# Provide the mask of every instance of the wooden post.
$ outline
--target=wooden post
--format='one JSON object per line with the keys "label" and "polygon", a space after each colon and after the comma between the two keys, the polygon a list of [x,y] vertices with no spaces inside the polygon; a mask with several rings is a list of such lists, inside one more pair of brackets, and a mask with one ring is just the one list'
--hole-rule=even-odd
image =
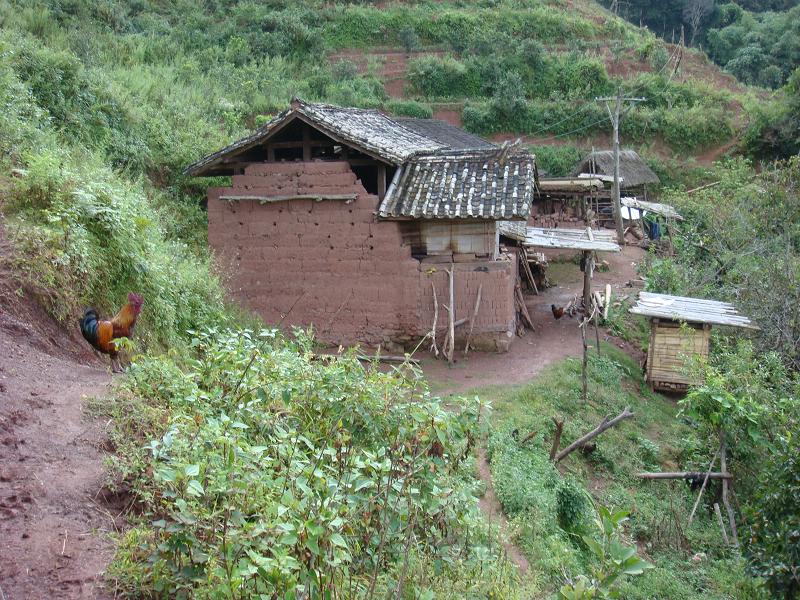
{"label": "wooden post", "polygon": [[433,352],[435,357],[439,357],[439,351],[436,342],[436,329],[438,322],[438,301],[435,286],[433,280],[430,281],[433,295],[434,314],[433,317],[433,322],[431,332],[432,343],[431,348]]}
{"label": "wooden post", "polygon": [[588,313],[591,302],[591,280],[593,264],[593,255],[591,251],[583,251],[584,261],[584,281],[583,294],[584,310]]}
{"label": "wooden post", "polygon": [[713,507],[719,524],[724,542],[727,546],[729,544],[729,540],[727,534],[724,522],[721,513],[720,508],[718,503],[714,503]]}
{"label": "wooden post", "polygon": [[[723,479],[722,484],[722,500],[727,512],[734,547],[739,548],[737,530],[734,513],[728,499],[728,493],[729,483],[728,479]],[[720,430],[720,471],[727,474],[727,459],[726,454],[727,448],[724,430]]]}
{"label": "wooden post", "polygon": [[377,168],[377,178],[378,196],[379,200],[383,200],[386,194],[387,185],[386,180],[386,165],[380,164]]}
{"label": "wooden post", "polygon": [[586,340],[586,326],[589,321],[585,316],[579,327],[581,332],[583,350],[582,373],[582,398],[584,403],[587,403],[588,390],[587,378],[588,356],[588,346]]}
{"label": "wooden post", "polygon": [[447,362],[453,364],[454,344],[455,314],[454,283],[454,265],[451,264],[451,268],[448,270],[449,280],[449,326],[448,330],[449,338],[449,345],[446,349]]}
{"label": "wooden post", "polygon": [[482,282],[478,289],[475,303],[473,312],[470,321],[470,326],[465,346],[464,353],[465,357],[467,355],[469,350],[471,337],[473,330],[475,321],[480,307],[482,292]]}
{"label": "wooden post", "polygon": [[302,143],[303,161],[310,161],[311,159],[310,131],[310,127],[308,125],[304,125],[302,137],[303,145]]}
{"label": "wooden post", "polygon": [[550,451],[549,458],[552,461],[555,457],[559,447],[561,438],[563,431],[564,420],[559,420],[553,417],[553,421],[555,425],[555,429],[554,436]]}
{"label": "wooden post", "polygon": [[688,526],[690,527],[692,523],[696,510],[699,504],[703,493],[708,481],[711,472],[719,454],[720,450],[718,449],[711,461],[702,485],[697,498],[694,504],[688,520]]}
{"label": "wooden post", "polygon": [[601,352],[600,348],[599,325],[598,326],[599,314],[600,311],[599,306],[595,306],[594,313],[594,326],[596,338],[596,347],[597,353],[599,356]]}

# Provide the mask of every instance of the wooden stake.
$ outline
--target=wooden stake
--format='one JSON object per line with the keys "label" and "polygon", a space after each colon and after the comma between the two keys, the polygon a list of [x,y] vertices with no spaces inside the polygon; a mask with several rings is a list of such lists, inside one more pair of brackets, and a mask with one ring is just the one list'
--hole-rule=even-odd
{"label": "wooden stake", "polygon": [[470,345],[470,341],[474,326],[475,320],[476,320],[480,305],[482,293],[482,282],[478,289],[475,303],[473,312],[470,321],[470,325],[465,346],[464,351],[465,357],[468,353]]}
{"label": "wooden stake", "polygon": [[599,356],[601,352],[600,347],[600,342],[598,320],[600,311],[598,306],[595,306],[593,313],[594,321],[594,326],[596,338],[596,347],[597,353]]}
{"label": "wooden stake", "polygon": [[582,399],[585,404],[587,402],[588,388],[587,378],[588,356],[588,347],[586,339],[586,333],[585,329],[589,319],[585,317],[579,327],[581,334],[583,351],[582,370]]}
{"label": "wooden stake", "polygon": [[515,295],[520,314],[522,315],[523,319],[527,325],[531,330],[535,330],[535,327],[526,307],[523,294],[522,294],[520,282],[519,277],[515,286]]}
{"label": "wooden stake", "polygon": [[605,417],[601,423],[597,427],[574,442],[556,455],[554,460],[557,464],[572,452],[585,444],[605,431],[613,427],[623,420],[634,416],[634,413],[630,411],[630,407],[626,407],[623,412],[610,420],[610,415]]}
{"label": "wooden stake", "polygon": [[454,344],[455,316],[454,280],[454,266],[451,265],[451,268],[447,271],[449,276],[449,327],[448,332],[449,338],[449,345],[446,350],[447,359],[449,363],[453,363]]}
{"label": "wooden stake", "polygon": [[711,461],[702,485],[697,498],[694,504],[688,520],[688,526],[690,527],[693,521],[694,516],[707,483],[714,465],[721,450],[718,449]]}
{"label": "wooden stake", "polygon": [[605,295],[603,309],[603,316],[604,320],[608,320],[608,314],[611,301],[611,285],[606,283],[605,290]]}
{"label": "wooden stake", "polygon": [[[737,530],[734,513],[728,499],[728,493],[729,483],[728,479],[723,479],[722,486],[722,501],[727,511],[733,544],[737,548],[739,547]],[[727,473],[727,460],[726,453],[727,449],[726,445],[725,432],[720,429],[720,468],[723,473]]]}
{"label": "wooden stake", "polygon": [[719,505],[718,503],[714,503],[713,508],[714,506],[714,511],[717,517],[718,523],[720,527],[723,539],[726,545],[730,544],[727,533]]}
{"label": "wooden stake", "polygon": [[584,279],[583,294],[584,308],[587,312],[591,303],[591,269],[592,255],[591,251],[583,251],[584,261]]}
{"label": "wooden stake", "polygon": [[436,291],[435,286],[433,281],[431,280],[431,285],[433,296],[434,310],[433,325],[432,323],[431,335],[432,341],[431,350],[434,354],[435,358],[439,356],[439,351],[436,342],[436,332],[438,317],[438,303]]}

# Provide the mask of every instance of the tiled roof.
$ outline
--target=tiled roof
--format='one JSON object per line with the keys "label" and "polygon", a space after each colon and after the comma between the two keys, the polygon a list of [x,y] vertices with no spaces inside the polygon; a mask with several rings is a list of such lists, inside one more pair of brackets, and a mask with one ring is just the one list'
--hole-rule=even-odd
{"label": "tiled roof", "polygon": [[[279,127],[289,120],[300,117],[333,137],[393,164],[401,164],[415,154],[432,152],[453,147],[423,133],[423,126],[406,126],[398,119],[390,117],[376,110],[355,108],[346,108],[323,104],[315,104],[294,100],[291,106],[250,135],[237,141],[222,149],[203,158],[185,169],[186,174],[196,176],[211,174],[214,166],[223,161],[262,143]],[[454,140],[457,128],[446,124],[427,128],[429,132],[438,131],[439,135]],[[488,143],[462,131],[457,148],[463,148],[467,138]]]}
{"label": "tiled roof", "polygon": [[414,157],[399,169],[379,209],[379,215],[384,218],[415,218],[490,219],[494,220],[527,219],[530,213],[535,184],[535,157],[528,152],[506,148],[491,148],[480,150],[439,152],[431,155]]}
{"label": "tiled roof", "polygon": [[497,147],[485,139],[469,133],[445,121],[436,119],[424,119],[409,117],[392,117],[393,120],[423,136],[453,149],[485,149]]}

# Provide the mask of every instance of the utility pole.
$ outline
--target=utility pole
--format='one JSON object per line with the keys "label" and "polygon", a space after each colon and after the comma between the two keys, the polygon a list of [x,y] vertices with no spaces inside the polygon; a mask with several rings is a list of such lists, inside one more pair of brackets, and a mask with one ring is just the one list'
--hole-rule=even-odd
{"label": "utility pole", "polygon": [[[626,113],[638,102],[643,102],[647,98],[642,98],[624,97],[620,87],[615,97],[610,97],[596,98],[596,101],[605,103],[613,128],[613,145],[614,177],[612,193],[612,205],[618,241],[619,245],[624,245],[624,233],[622,216],[621,212],[620,189],[619,166],[619,126],[621,117]],[[621,114],[621,110],[623,102],[631,102],[630,106]],[[613,111],[610,103],[611,101],[615,102]]]}

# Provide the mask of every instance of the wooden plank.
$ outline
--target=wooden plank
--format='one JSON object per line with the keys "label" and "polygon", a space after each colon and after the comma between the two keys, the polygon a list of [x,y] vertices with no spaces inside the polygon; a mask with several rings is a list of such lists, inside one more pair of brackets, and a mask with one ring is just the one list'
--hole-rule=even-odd
{"label": "wooden plank", "polygon": [[276,196],[244,195],[228,195],[220,196],[218,200],[231,201],[257,201],[263,203],[279,202],[297,200],[313,200],[317,201],[330,200],[339,200],[349,202],[356,200],[358,196],[357,194],[328,194],[324,195],[298,195]]}

